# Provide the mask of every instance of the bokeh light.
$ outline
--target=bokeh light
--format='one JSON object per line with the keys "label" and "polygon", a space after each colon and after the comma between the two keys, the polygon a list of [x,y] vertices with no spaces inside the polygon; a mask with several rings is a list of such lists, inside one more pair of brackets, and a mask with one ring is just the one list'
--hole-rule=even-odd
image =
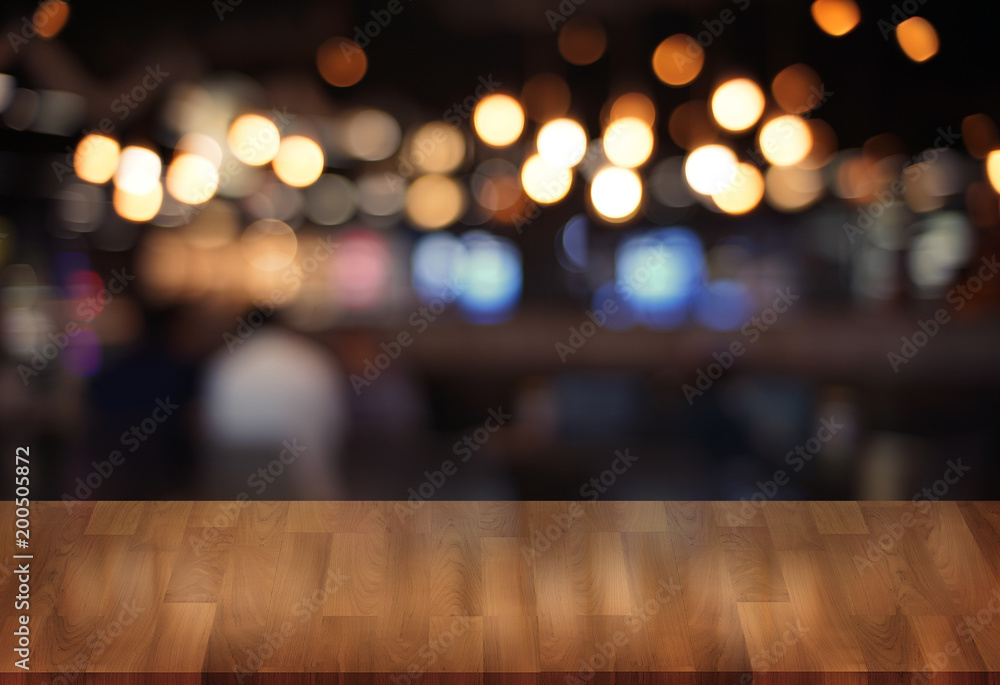
{"label": "bokeh light", "polygon": [[392,270],[392,256],[390,247],[384,235],[368,230],[354,230],[340,235],[331,266],[332,284],[337,301],[348,309],[357,311],[373,309],[384,302],[388,293]]}
{"label": "bokeh light", "polygon": [[352,40],[342,37],[335,37],[328,40],[321,45],[317,53],[317,64],[320,74],[329,84],[339,87],[349,87],[359,82],[365,74],[367,69],[367,57],[363,49]]}
{"label": "bokeh light", "polygon": [[452,178],[443,175],[429,174],[418,178],[409,186],[406,196],[406,212],[409,219],[416,227],[428,230],[435,230],[443,228],[457,221],[466,208],[466,195],[461,185]]}
{"label": "bokeh light", "polygon": [[162,165],[159,155],[147,148],[130,146],[121,151],[118,166],[114,175],[114,183],[117,189],[135,196],[147,196],[159,183]]}
{"label": "bokeh light", "polygon": [[936,31],[931,23],[922,17],[913,16],[903,21],[896,28],[896,37],[901,48],[910,59],[916,62],[924,62],[937,54],[939,47],[939,39]]}
{"label": "bokeh light", "polygon": [[823,83],[818,74],[809,66],[798,62],[783,69],[773,78],[771,89],[776,102],[785,112],[792,114],[801,114],[817,107],[821,104],[824,93]]}
{"label": "bokeh light", "polygon": [[561,118],[546,123],[538,132],[536,144],[539,155],[552,167],[568,169],[578,164],[583,158],[586,152],[588,143],[587,133],[581,124],[571,119]]}
{"label": "bokeh light", "polygon": [[69,19],[70,11],[70,5],[62,0],[49,0],[40,3],[32,18],[32,26],[42,39],[50,39],[56,36],[64,27]]}
{"label": "bokeh light", "polygon": [[694,150],[687,156],[684,166],[684,176],[689,186],[695,191],[704,195],[710,195],[723,191],[731,185],[735,179],[738,168],[738,164],[736,156],[731,149],[722,145],[712,144],[700,147]]}
{"label": "bokeh light", "polygon": [[704,63],[704,50],[692,36],[684,34],[675,34],[661,42],[655,50],[652,59],[653,70],[656,75],[663,83],[673,86],[683,86],[694,80],[700,73]]}
{"label": "bokeh light", "polygon": [[993,150],[987,155],[986,162],[986,170],[988,179],[991,185],[996,192],[1000,193],[1000,150]]}
{"label": "bokeh light", "polygon": [[796,164],[804,159],[810,152],[812,145],[812,139],[810,129],[802,118],[794,115],[782,115],[771,120],[762,126],[759,135],[759,143],[762,154],[771,163],[778,166],[787,166]]}
{"label": "bokeh light", "polygon": [[486,324],[500,323],[511,315],[520,297],[522,286],[522,274],[521,255],[516,245],[510,241],[481,231],[472,231],[461,237],[467,252],[467,261],[464,281],[459,298],[460,309],[465,318],[475,323]]}
{"label": "bokeh light", "polygon": [[183,135],[178,141],[175,147],[175,159],[185,153],[197,155],[209,161],[217,171],[223,162],[223,152],[219,143],[212,136],[196,132],[191,132]]}
{"label": "bokeh light", "polygon": [[811,7],[812,16],[819,28],[828,34],[834,36],[841,36],[851,31],[860,22],[860,10],[854,0],[815,0]]}
{"label": "bokeh light", "polygon": [[352,181],[343,176],[335,174],[324,174],[313,184],[305,190],[305,213],[310,220],[321,225],[336,225],[344,223],[354,216],[358,208],[359,200],[357,188]]}
{"label": "bokeh light", "polygon": [[513,143],[517,140],[524,128],[524,112],[516,99],[506,94],[497,93],[488,96],[479,101],[474,111],[473,124],[477,134],[483,142],[494,147],[504,147]]}
{"label": "bokeh light", "polygon": [[466,158],[466,140],[458,129],[442,121],[433,121],[423,125],[412,135],[409,145],[409,161],[419,170],[430,173],[449,173],[457,169]]}
{"label": "bokeh light", "polygon": [[120,150],[119,144],[113,139],[106,136],[95,134],[87,134],[78,144],[74,153],[74,171],[80,179],[97,184],[103,184],[112,178],[119,164]]}
{"label": "bokeh light", "polygon": [[370,217],[390,217],[404,211],[407,184],[399,175],[383,173],[368,173],[358,179],[357,186],[359,194],[359,207],[362,212]]}
{"label": "bokeh light", "polygon": [[990,152],[1000,147],[1000,134],[998,134],[997,126],[989,115],[982,113],[978,113],[964,117],[961,127],[962,140],[969,153],[976,159],[985,159]]}
{"label": "bokeh light", "polygon": [[680,148],[690,150],[700,146],[715,142],[718,138],[718,129],[711,123],[705,101],[693,100],[680,105],[672,112],[668,122],[668,129],[671,138]]}
{"label": "bokeh light", "polygon": [[168,168],[166,176],[166,187],[171,196],[185,204],[196,205],[204,203],[213,197],[218,187],[219,181],[219,174],[215,165],[210,161],[201,155],[184,153],[174,158]]}
{"label": "bokeh light", "polygon": [[163,189],[158,179],[144,193],[133,193],[120,186],[115,187],[112,199],[112,203],[115,210],[122,218],[135,222],[146,222],[155,217],[161,206],[163,199]]}
{"label": "bokeh light", "polygon": [[747,286],[739,281],[731,279],[719,279],[706,284],[702,290],[694,299],[693,315],[696,321],[706,327],[715,330],[735,330],[748,321],[753,312],[753,298]]}
{"label": "bokeh light", "polygon": [[325,163],[323,151],[317,143],[309,138],[302,136],[291,136],[281,141],[278,152],[273,161],[273,168],[279,179],[288,185],[295,187],[305,187],[316,181],[322,173]]}
{"label": "bokeh light", "polygon": [[545,122],[565,115],[569,109],[571,98],[570,90],[564,79],[557,75],[549,72],[542,72],[530,77],[524,84],[521,94],[521,102],[527,117],[537,122]]}
{"label": "bokeh light", "polygon": [[446,302],[454,300],[464,287],[468,258],[468,250],[461,240],[449,232],[440,232],[421,237],[416,244],[411,257],[411,277],[413,288],[419,299],[426,303],[435,300]]}
{"label": "bokeh light", "polygon": [[241,237],[241,246],[244,257],[253,267],[262,271],[277,271],[289,265],[295,256],[297,249],[297,238],[293,230],[284,222],[272,219],[262,219],[248,226]]}
{"label": "bokeh light", "polygon": [[615,100],[610,109],[608,118],[610,123],[623,118],[632,117],[637,118],[644,122],[648,127],[652,128],[656,118],[656,109],[652,100],[644,94],[636,92],[630,92],[622,95]]}
{"label": "bokeh light", "polygon": [[374,161],[386,159],[396,151],[399,146],[401,138],[401,129],[395,118],[386,112],[376,109],[364,109],[349,116],[345,122],[343,144],[345,150],[356,159],[367,161]]}
{"label": "bokeh light", "polygon": [[755,208],[761,200],[764,194],[764,178],[756,167],[748,163],[739,163],[733,183],[725,189],[711,195],[713,200],[719,208],[728,214],[744,214]]}
{"label": "bokeh light", "polygon": [[550,164],[539,154],[531,155],[525,162],[520,173],[521,182],[526,194],[533,200],[540,204],[552,204],[564,198],[568,193],[572,185],[573,172],[570,168],[557,167]]}
{"label": "bokeh light", "polygon": [[581,66],[590,64],[601,58],[605,51],[607,43],[606,33],[599,21],[592,17],[586,16],[579,16],[571,19],[562,26],[558,38],[558,48],[560,53],[566,61],[572,64]]}
{"label": "bokeh light", "polygon": [[605,131],[603,138],[603,148],[608,160],[613,164],[620,167],[633,168],[641,165],[646,162],[653,150],[654,140],[653,132],[644,120],[634,117],[625,117],[611,122]]}
{"label": "bokeh light", "polygon": [[632,294],[626,301],[636,320],[654,328],[673,328],[684,321],[687,307],[704,274],[704,254],[700,241],[690,230],[680,227],[655,230],[625,239],[615,252],[616,290]]}
{"label": "bokeh light", "polygon": [[805,169],[799,166],[775,166],[768,169],[765,174],[765,197],[769,205],[780,211],[787,212],[796,212],[804,209],[811,205],[822,196],[824,186],[821,173],[814,169]]}
{"label": "bokeh light", "polygon": [[491,211],[495,212],[507,209],[514,205],[522,196],[522,190],[518,177],[518,169],[508,161],[496,158],[487,160],[478,166],[470,181],[473,192],[477,202],[483,207]]}
{"label": "bokeh light", "polygon": [[755,82],[747,78],[737,78],[728,81],[719,86],[714,92],[711,99],[711,108],[713,116],[720,126],[730,131],[739,132],[751,128],[759,119],[763,111],[765,103],[763,92]]}
{"label": "bokeh light", "polygon": [[585,271],[589,262],[589,251],[588,244],[589,222],[586,215],[578,214],[571,218],[560,230],[556,239],[556,255],[561,265],[569,271],[581,273]]}
{"label": "bokeh light", "polygon": [[234,120],[229,129],[227,139],[230,150],[237,159],[245,164],[253,166],[260,166],[272,161],[278,152],[280,143],[280,134],[276,125],[268,118],[254,114],[244,114]]}
{"label": "bokeh light", "polygon": [[804,168],[818,169],[829,163],[836,155],[838,148],[838,140],[832,127],[826,122],[820,119],[811,118],[806,121],[809,128],[812,144],[809,154],[799,164]]}
{"label": "bokeh light", "polygon": [[602,218],[610,222],[618,223],[629,219],[637,212],[642,200],[642,182],[639,176],[634,170],[612,166],[608,166],[598,172],[591,183],[590,196],[593,207]]}

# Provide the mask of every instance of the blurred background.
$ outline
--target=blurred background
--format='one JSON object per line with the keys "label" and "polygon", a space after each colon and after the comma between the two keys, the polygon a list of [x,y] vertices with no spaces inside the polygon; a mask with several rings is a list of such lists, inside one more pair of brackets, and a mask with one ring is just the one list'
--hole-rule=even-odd
{"label": "blurred background", "polygon": [[28,445],[32,458],[31,498],[676,499],[827,499],[994,498],[1000,489],[998,401],[1000,172],[997,6],[939,2],[603,0],[374,0],[370,3],[221,0],[83,3],[6,1],[0,43],[0,443],[5,454]]}

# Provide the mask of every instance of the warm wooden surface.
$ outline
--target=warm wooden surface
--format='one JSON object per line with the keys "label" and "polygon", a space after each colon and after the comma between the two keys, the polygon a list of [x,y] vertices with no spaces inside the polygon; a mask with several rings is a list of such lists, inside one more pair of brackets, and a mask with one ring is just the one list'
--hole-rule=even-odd
{"label": "warm wooden surface", "polygon": [[[432,502],[401,518],[392,502],[257,502],[244,505],[210,502],[33,503],[31,600],[32,670],[94,673],[275,672],[424,673],[422,683],[442,682],[440,673],[579,673],[584,662],[603,672],[673,674],[685,683],[684,672],[735,673],[726,685],[740,684],[740,673],[768,674],[756,682],[800,682],[779,674],[825,672],[847,677],[878,671],[889,675],[941,670],[934,682],[981,682],[947,679],[957,673],[985,674],[1000,671],[1000,503],[768,503],[745,518],[741,503],[677,502]],[[12,671],[15,581],[5,573],[0,588],[0,671]],[[2,530],[13,531],[12,505],[0,507]],[[14,546],[6,542],[6,565]]]}

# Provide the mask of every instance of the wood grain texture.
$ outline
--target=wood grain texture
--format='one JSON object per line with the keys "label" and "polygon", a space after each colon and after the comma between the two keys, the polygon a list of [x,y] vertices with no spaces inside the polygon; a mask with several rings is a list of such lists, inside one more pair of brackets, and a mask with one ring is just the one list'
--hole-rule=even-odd
{"label": "wood grain texture", "polygon": [[[164,682],[242,682],[249,673],[260,683],[294,682],[295,674],[340,673],[339,681],[402,685],[565,684],[669,683],[742,684],[752,671],[755,683],[910,683],[914,675],[923,682],[1000,684],[1000,506],[991,502],[764,502],[431,502],[417,504],[385,502],[34,502],[31,589],[32,674],[25,679],[7,658],[0,666],[0,681],[30,682],[43,673],[73,673],[72,683],[130,683],[131,674],[153,674]],[[0,620],[0,650],[12,654],[17,617],[9,612]],[[0,600],[11,606],[17,593],[13,575],[0,577]],[[0,521],[12,522],[12,505],[2,504]]]}

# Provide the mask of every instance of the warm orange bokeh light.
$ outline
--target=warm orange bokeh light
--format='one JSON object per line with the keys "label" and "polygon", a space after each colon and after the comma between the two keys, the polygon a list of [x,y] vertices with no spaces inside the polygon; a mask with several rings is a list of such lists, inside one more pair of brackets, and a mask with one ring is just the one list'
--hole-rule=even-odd
{"label": "warm orange bokeh light", "polygon": [[712,124],[709,118],[706,103],[700,100],[693,100],[680,105],[672,112],[668,122],[669,133],[672,140],[681,148],[690,150],[702,145],[714,142],[718,137],[718,131]]}
{"label": "warm orange bokeh light", "polygon": [[651,128],[654,124],[656,117],[656,108],[651,99],[642,93],[630,92],[622,95],[615,100],[610,109],[609,118],[609,123],[627,117],[638,118]]}
{"label": "warm orange bokeh light", "polygon": [[32,25],[39,36],[45,39],[49,39],[55,36],[63,29],[69,18],[70,10],[69,4],[61,0],[51,0],[47,2],[43,2],[33,14]]}
{"label": "warm orange bokeh light", "polygon": [[353,41],[343,37],[334,37],[322,44],[317,53],[317,65],[320,73],[325,80],[332,85],[339,87],[346,87],[351,86],[359,82],[365,74],[367,69],[367,58],[364,50]]}
{"label": "warm orange bokeh light", "polygon": [[712,199],[721,210],[728,214],[737,215],[747,213],[756,207],[764,196],[765,184],[763,176],[756,167],[748,163],[740,163],[737,167],[737,172],[733,183],[725,189],[717,193],[712,194]]}
{"label": "warm orange bokeh light", "polygon": [[325,165],[325,160],[322,148],[314,141],[303,136],[292,136],[282,140],[277,155],[273,161],[273,168],[279,179],[288,185],[295,187],[304,187],[312,184],[320,177]]}
{"label": "warm orange bokeh light", "polygon": [[89,134],[82,139],[77,146],[74,155],[74,169],[77,176],[83,180],[97,184],[102,184],[111,179],[115,172],[118,164],[120,153],[120,146],[116,141],[108,137],[96,134]]}
{"label": "warm orange bokeh light", "polygon": [[1000,150],[994,150],[987,155],[986,162],[986,167],[988,179],[996,192],[1000,193]]}
{"label": "warm orange bokeh light", "polygon": [[937,54],[939,47],[939,41],[937,33],[932,24],[921,17],[914,16],[900,23],[896,29],[896,36],[901,48],[910,59],[916,62],[924,62]]}
{"label": "warm orange bokeh light", "polygon": [[718,124],[727,130],[737,132],[744,131],[750,128],[758,121],[764,110],[765,101],[763,93],[758,85],[752,80],[745,78],[736,78],[721,84],[714,92],[711,99],[711,108],[713,116]]}
{"label": "warm orange bokeh light", "polygon": [[984,159],[989,152],[1000,147],[1000,135],[995,124],[989,115],[982,113],[966,116],[962,121],[961,128],[962,139],[968,152],[976,159]]}
{"label": "warm orange bokeh light", "polygon": [[581,66],[590,64],[598,60],[605,52],[607,41],[605,30],[598,20],[584,15],[570,20],[561,28],[558,39],[558,48],[560,53],[566,61],[572,64]]}
{"label": "warm orange bokeh light", "polygon": [[815,0],[811,7],[812,15],[817,25],[825,32],[834,36],[842,36],[854,29],[860,20],[860,10],[854,0]]}
{"label": "warm orange bokeh light", "polygon": [[509,95],[496,93],[485,97],[476,105],[473,117],[473,122],[476,132],[485,143],[494,147],[505,147],[515,142],[523,131],[525,118],[523,111],[518,101]]}
{"label": "warm orange bokeh light", "polygon": [[817,107],[821,104],[824,96],[823,84],[817,73],[807,65],[799,63],[790,65],[779,72],[772,81],[771,91],[778,105],[785,111],[792,114],[801,114]]}
{"label": "warm orange bokeh light", "polygon": [[120,187],[115,188],[112,199],[113,208],[124,219],[135,222],[143,222],[148,221],[155,217],[161,206],[163,198],[163,189],[158,179],[147,192],[139,193],[133,193]]}
{"label": "warm orange bokeh light", "polygon": [[684,34],[675,34],[661,42],[655,50],[652,60],[653,69],[656,75],[663,83],[673,86],[683,86],[694,80],[701,72],[704,62],[704,50],[692,36]]}

